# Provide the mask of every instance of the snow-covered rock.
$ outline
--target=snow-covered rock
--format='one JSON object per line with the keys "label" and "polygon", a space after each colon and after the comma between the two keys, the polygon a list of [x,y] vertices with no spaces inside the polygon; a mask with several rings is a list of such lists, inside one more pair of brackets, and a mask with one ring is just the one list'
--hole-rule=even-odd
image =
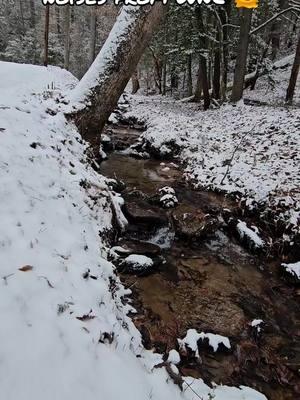
{"label": "snow-covered rock", "polygon": [[154,264],[153,260],[149,257],[143,255],[135,254],[131,254],[123,260],[122,260],[120,265],[121,265],[122,270],[124,270],[128,273],[145,273],[151,270],[154,265]]}
{"label": "snow-covered rock", "polygon": [[259,335],[260,332],[261,334],[262,326],[264,323],[264,321],[260,319],[255,319],[251,321],[250,325],[253,329],[254,327]]}
{"label": "snow-covered rock", "polygon": [[203,332],[199,333],[194,329],[188,329],[186,336],[182,339],[178,339],[178,342],[181,349],[187,347],[193,351],[198,358],[199,356],[199,351],[198,349],[199,343],[207,339],[209,345],[215,353],[220,348],[218,347],[222,345],[229,350],[231,347],[230,341],[227,337],[216,334],[208,333]]}
{"label": "snow-covered rock", "polygon": [[295,262],[297,263],[291,263],[289,264],[283,263],[282,266],[288,274],[289,274],[294,278],[296,278],[300,283],[300,262]]}

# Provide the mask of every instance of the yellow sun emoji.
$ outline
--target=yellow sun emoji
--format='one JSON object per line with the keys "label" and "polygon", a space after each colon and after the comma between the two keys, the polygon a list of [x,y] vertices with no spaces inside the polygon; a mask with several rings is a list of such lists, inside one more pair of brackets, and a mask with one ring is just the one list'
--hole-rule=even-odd
{"label": "yellow sun emoji", "polygon": [[258,6],[258,0],[236,0],[236,6],[239,8],[243,7],[246,8],[257,8]]}

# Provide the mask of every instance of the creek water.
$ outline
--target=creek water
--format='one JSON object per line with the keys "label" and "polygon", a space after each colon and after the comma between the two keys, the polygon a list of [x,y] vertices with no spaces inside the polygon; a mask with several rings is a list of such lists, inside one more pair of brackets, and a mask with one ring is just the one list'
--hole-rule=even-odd
{"label": "creek water", "polygon": [[[206,383],[215,382],[219,384],[238,385],[246,385],[261,391],[271,400],[300,400],[300,324],[299,289],[289,286],[281,277],[279,271],[279,261],[266,262],[265,258],[250,254],[226,230],[219,228],[211,237],[189,241],[176,237],[170,224],[155,227],[131,222],[124,236],[126,240],[133,238],[154,243],[160,246],[165,262],[154,273],[144,276],[120,274],[122,282],[132,290],[131,300],[138,313],[132,315],[133,320],[143,335],[145,346],[164,353],[177,347],[177,338],[182,338],[191,327],[201,332],[211,332],[229,337],[232,347],[231,352],[214,352],[207,348],[200,349],[201,362],[192,357],[183,357],[179,366],[181,374],[203,378]],[[199,209],[208,210],[232,209],[238,205],[219,194],[192,190],[183,180],[181,171],[178,166],[172,162],[163,162],[156,160],[140,160],[114,152],[101,165],[101,173],[107,177],[120,179],[127,185],[123,195],[127,202],[132,201],[132,192],[139,192],[151,197],[160,188],[167,185],[175,189],[180,204],[193,212]],[[254,319],[262,319],[264,324],[262,333],[258,338],[250,324]],[[173,211],[165,211],[168,215]]]}

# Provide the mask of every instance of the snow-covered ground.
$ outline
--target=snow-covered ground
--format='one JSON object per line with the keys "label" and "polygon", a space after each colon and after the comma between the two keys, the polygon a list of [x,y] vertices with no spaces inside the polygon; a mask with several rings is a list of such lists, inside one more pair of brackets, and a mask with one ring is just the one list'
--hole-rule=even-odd
{"label": "snow-covered ground", "polygon": [[185,378],[194,391],[185,383],[183,393],[171,381],[165,369],[152,367],[161,362],[161,356],[143,349],[140,335],[127,315],[131,307],[121,299],[128,293],[116,278],[114,265],[106,260],[107,251],[106,234],[112,223],[111,202],[117,207],[121,202],[108,189],[105,178],[98,175],[85,162],[84,146],[75,128],[67,122],[61,112],[53,113],[57,108],[61,92],[67,93],[76,82],[70,74],[60,69],[21,65],[0,62],[0,278],[0,378],[1,398],[8,400],[93,400],[97,398],[108,400],[166,400],[210,398],[217,400],[264,400],[264,396],[249,388],[209,387],[200,380]]}
{"label": "snow-covered ground", "polygon": [[[246,91],[245,97],[255,100],[267,102],[268,106],[246,105],[241,101],[236,105],[226,104],[219,108],[203,112],[198,105],[173,100],[169,98],[157,96],[147,97],[137,95],[130,98],[131,108],[126,115],[136,117],[146,122],[148,129],[142,136],[145,143],[163,155],[168,155],[175,148],[180,149],[180,157],[185,166],[186,176],[198,187],[238,194],[250,209],[258,204],[270,205],[274,208],[280,204],[278,217],[284,220],[294,234],[299,231],[300,209],[300,110],[298,106],[288,107],[284,106],[284,97],[290,72],[290,67],[283,70],[279,69],[273,72],[273,78],[276,83],[276,91],[272,89],[266,77],[259,78],[255,92]],[[300,95],[300,85],[298,81],[294,102],[299,103]]]}

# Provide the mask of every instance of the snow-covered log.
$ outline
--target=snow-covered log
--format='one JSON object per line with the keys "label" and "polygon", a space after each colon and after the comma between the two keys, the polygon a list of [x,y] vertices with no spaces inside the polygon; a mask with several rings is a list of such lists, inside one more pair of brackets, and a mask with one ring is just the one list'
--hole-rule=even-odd
{"label": "snow-covered log", "polygon": [[100,134],[109,116],[116,106],[119,98],[135,70],[138,62],[150,40],[155,29],[161,20],[165,12],[166,8],[162,3],[156,3],[152,6],[123,6],[112,30],[105,44],[99,54],[90,68],[76,87],[69,98],[71,107],[69,114],[74,120],[82,135],[93,143],[98,145],[100,138]]}

